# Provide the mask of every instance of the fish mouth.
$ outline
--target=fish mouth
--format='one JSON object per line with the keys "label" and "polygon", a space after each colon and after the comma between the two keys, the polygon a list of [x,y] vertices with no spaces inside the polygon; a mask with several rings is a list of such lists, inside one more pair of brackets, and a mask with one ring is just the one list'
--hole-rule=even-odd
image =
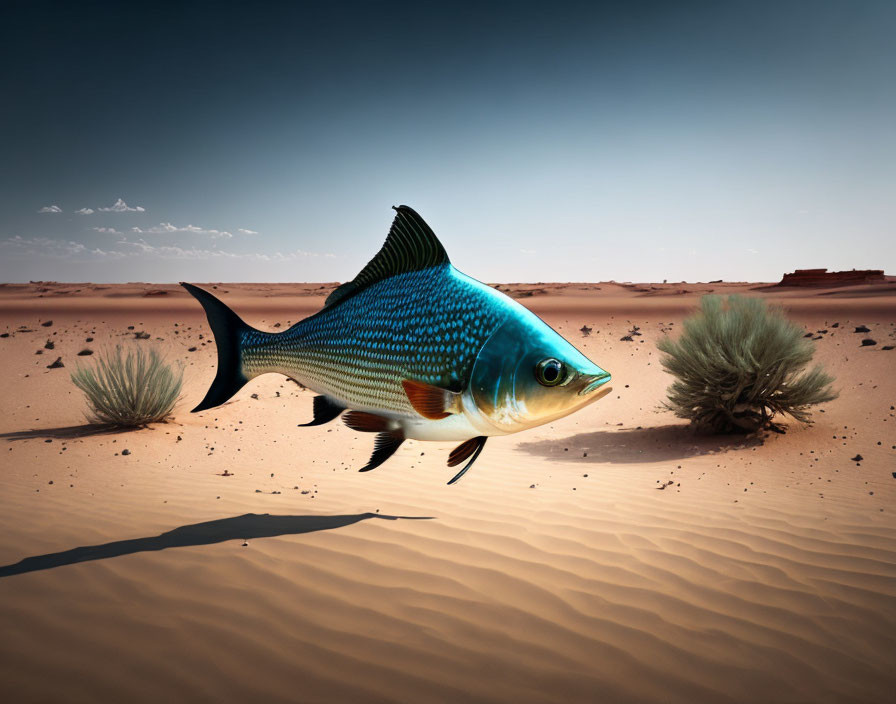
{"label": "fish mouth", "polygon": [[[595,375],[590,375],[585,377],[585,384],[577,394],[581,396],[588,396],[608,382],[611,378],[611,374],[607,372],[603,372]],[[610,387],[606,387],[599,396],[603,396],[611,390]]]}

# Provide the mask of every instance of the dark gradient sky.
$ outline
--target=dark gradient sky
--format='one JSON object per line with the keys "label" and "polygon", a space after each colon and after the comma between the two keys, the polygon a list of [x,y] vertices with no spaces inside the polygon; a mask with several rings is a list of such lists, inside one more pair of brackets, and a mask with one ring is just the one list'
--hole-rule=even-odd
{"label": "dark gradient sky", "polygon": [[[343,280],[352,277],[383,242],[393,205],[407,202],[431,222],[458,268],[484,280],[772,280],[794,267],[883,267],[896,274],[896,2],[661,2],[497,4],[424,3],[396,4],[4,2],[0,7],[0,280]],[[144,211],[100,212],[120,199]]]}

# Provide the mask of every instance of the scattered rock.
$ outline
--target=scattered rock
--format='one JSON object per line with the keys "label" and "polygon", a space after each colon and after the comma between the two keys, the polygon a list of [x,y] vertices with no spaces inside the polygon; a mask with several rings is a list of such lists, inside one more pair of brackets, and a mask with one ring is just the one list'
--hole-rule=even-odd
{"label": "scattered rock", "polygon": [[197,351],[197,347],[190,347],[188,350],[188,352],[193,352]]}
{"label": "scattered rock", "polygon": [[126,456],[131,454],[130,450],[128,449],[123,449],[121,453],[121,455]]}
{"label": "scattered rock", "polygon": [[870,330],[867,326],[863,325],[862,325],[855,327],[855,333],[866,333],[870,332]]}
{"label": "scattered rock", "polygon": [[55,349],[55,345],[52,340],[48,339],[44,345],[44,349],[51,350]]}
{"label": "scattered rock", "polygon": [[851,461],[860,462],[864,459],[862,455],[858,454],[855,457],[851,458]]}
{"label": "scattered rock", "polygon": [[95,353],[91,350],[86,348],[77,353],[77,356],[89,356]]}
{"label": "scattered rock", "polygon": [[6,338],[10,337],[10,334],[7,332],[3,332],[5,333],[0,334],[0,338]]}
{"label": "scattered rock", "polygon": [[891,345],[886,345],[881,347],[881,350],[886,351],[893,350],[895,346]]}
{"label": "scattered rock", "polygon": [[49,327],[53,325],[53,321],[52,320],[48,320],[48,321],[43,322],[40,324],[44,327]]}
{"label": "scattered rock", "polygon": [[873,346],[877,344],[878,343],[874,340],[869,338],[866,338],[861,341],[861,346]]}
{"label": "scattered rock", "polygon": [[85,342],[87,342],[88,343],[93,341],[95,339],[92,337],[87,337],[86,339],[85,337]]}
{"label": "scattered rock", "polygon": [[630,335],[626,335],[622,337],[621,336],[620,341],[624,341],[631,342],[633,341],[633,339]]}
{"label": "scattered rock", "polygon": [[252,395],[251,393],[251,398],[257,400],[259,397],[257,393],[253,393]]}
{"label": "scattered rock", "polygon": [[135,339],[143,340],[144,339],[150,339],[150,334],[144,331],[139,331],[134,333],[135,337]]}
{"label": "scattered rock", "polygon": [[48,365],[47,366],[48,369],[63,368],[64,366],[61,357],[58,357],[52,364]]}
{"label": "scattered rock", "polygon": [[581,334],[586,337],[589,336],[592,332],[593,328],[590,327],[586,325],[583,325],[580,329]]}

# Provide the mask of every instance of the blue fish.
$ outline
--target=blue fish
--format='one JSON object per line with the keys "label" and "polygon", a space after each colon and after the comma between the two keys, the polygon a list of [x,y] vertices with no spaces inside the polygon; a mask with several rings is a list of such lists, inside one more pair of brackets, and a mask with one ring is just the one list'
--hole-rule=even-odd
{"label": "blue fish", "polygon": [[591,361],[531,311],[504,294],[456,270],[439,240],[423,219],[408,206],[399,206],[384,246],[353,280],[332,291],[322,310],[279,333],[264,332],[247,325],[229,307],[204,290],[187,283],[181,284],[202,304],[215,338],[218,356],[217,374],[204,399],[192,411],[197,412],[223,404],[251,379],[266,373],[282,373],[317,393],[309,426],[330,422],[342,414],[345,424],[356,431],[377,433],[373,453],[363,471],[374,469],[395,453],[404,440],[462,441],[449,455],[449,468],[467,462],[448,484],[456,482],[477,459],[488,437],[514,433],[564,417],[607,394],[610,374]]}

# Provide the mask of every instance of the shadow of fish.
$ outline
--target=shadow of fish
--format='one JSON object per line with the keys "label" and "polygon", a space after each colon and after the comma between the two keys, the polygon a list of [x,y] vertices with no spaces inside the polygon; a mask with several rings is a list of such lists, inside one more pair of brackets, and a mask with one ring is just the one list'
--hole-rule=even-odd
{"label": "shadow of fish", "polygon": [[310,426],[330,422],[345,412],[344,423],[357,431],[377,433],[372,457],[360,471],[372,470],[394,454],[404,440],[463,441],[449,454],[448,467],[467,463],[448,484],[456,482],[475,461],[489,436],[505,435],[540,425],[572,413],[607,393],[610,374],[592,362],[543,321],[512,298],[456,270],[433,231],[412,208],[399,206],[384,246],[354,279],[333,291],[322,310],[282,332],[270,333],[252,328],[213,295],[188,283],[181,284],[203,305],[215,338],[218,355],[217,376],[194,413],[223,404],[254,376],[274,372],[286,375],[316,392]]}

